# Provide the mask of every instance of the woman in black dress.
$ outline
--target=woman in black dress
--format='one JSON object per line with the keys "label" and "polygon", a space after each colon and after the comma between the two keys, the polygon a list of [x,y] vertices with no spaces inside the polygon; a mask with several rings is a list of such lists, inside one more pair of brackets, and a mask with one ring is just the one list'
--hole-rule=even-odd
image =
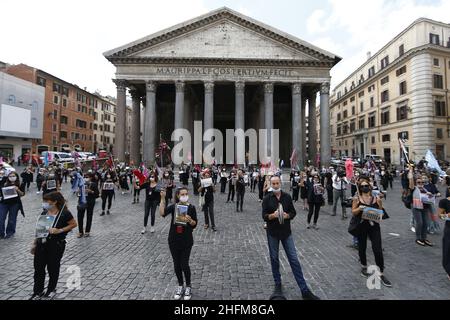
{"label": "woman in black dress", "polygon": [[[178,286],[173,297],[177,300],[181,298],[187,300],[191,300],[191,273],[189,265],[190,254],[193,244],[193,237],[192,233],[197,224],[197,218],[195,206],[189,203],[188,190],[185,186],[177,190],[176,195],[176,203],[166,207],[166,196],[165,191],[162,191],[160,197],[160,214],[163,218],[171,214],[171,223],[168,240],[171,253],[173,259],[175,272],[178,282]],[[186,285],[184,288],[184,282]]]}

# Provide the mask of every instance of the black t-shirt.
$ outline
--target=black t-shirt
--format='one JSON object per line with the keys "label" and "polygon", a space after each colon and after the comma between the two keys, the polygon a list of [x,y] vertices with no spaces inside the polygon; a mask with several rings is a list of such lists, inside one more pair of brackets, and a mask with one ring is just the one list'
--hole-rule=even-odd
{"label": "black t-shirt", "polygon": [[236,191],[240,193],[245,192],[245,181],[243,177],[238,177],[238,179],[236,181]]}
{"label": "black t-shirt", "polygon": [[157,184],[153,187],[151,187],[149,182],[145,182],[147,183],[142,184],[140,188],[146,190],[146,201],[159,202],[160,202],[160,188]]}
{"label": "black t-shirt", "polygon": [[[74,219],[71,213],[68,209],[64,209],[61,213],[60,217],[56,216],[55,221],[57,220],[57,222],[55,226],[54,224],[54,228],[61,229],[66,227],[70,224],[68,222]],[[58,241],[65,240],[66,236],[67,236],[67,232],[64,232],[60,234],[50,235],[46,238],[50,241]],[[47,213],[48,212],[44,211],[40,214],[42,215],[46,215]]]}
{"label": "black t-shirt", "polygon": [[[174,244],[181,247],[186,246],[193,246],[193,238],[192,233],[195,228],[197,224],[196,224],[193,228],[188,222],[186,225],[175,224],[175,210],[176,204],[171,204],[166,207],[164,213],[164,217],[171,215],[171,223],[170,227],[168,240],[170,244]],[[196,209],[192,204],[189,204],[187,214],[197,223],[197,218]]]}
{"label": "black t-shirt", "polygon": [[210,186],[202,189],[201,195],[204,196],[205,203],[209,203],[214,201],[214,191],[213,186]]}

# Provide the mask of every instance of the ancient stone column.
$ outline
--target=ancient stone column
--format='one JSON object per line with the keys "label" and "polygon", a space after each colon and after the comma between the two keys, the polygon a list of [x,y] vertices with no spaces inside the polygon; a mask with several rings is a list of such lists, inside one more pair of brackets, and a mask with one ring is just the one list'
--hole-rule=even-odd
{"label": "ancient stone column", "polygon": [[125,161],[125,151],[126,129],[126,91],[127,81],[119,79],[112,80],[116,84],[117,90],[117,100],[116,111],[115,134],[115,141],[114,152],[115,158],[121,162]]}
{"label": "ancient stone column", "polygon": [[150,81],[146,83],[146,104],[144,116],[144,126],[143,149],[143,160],[146,165],[154,165],[155,159],[156,142],[157,137],[156,128],[156,93],[157,85],[154,81]]}
{"label": "ancient stone column", "polygon": [[320,91],[320,157],[321,165],[329,167],[330,163],[331,154],[330,131],[329,97],[330,83],[326,82],[322,83]]}
{"label": "ancient stone column", "polygon": [[314,166],[315,162],[317,153],[317,143],[316,108],[316,93],[314,90],[313,93],[308,97],[309,108],[308,113],[309,111],[308,120],[308,136],[309,154],[309,158]]}
{"label": "ancient stone column", "polygon": [[135,165],[139,165],[141,160],[140,153],[140,146],[141,132],[140,125],[141,121],[140,112],[140,105],[141,99],[140,95],[138,91],[134,89],[135,90],[130,90],[130,94],[132,98],[132,102],[131,135],[130,159]]}
{"label": "ancient stone column", "polygon": [[302,156],[304,140],[302,136],[303,128],[303,124],[301,115],[302,111],[302,87],[301,83],[294,83],[292,86],[292,148],[291,152],[296,149],[297,159],[298,159],[297,164],[301,167],[303,167],[303,156]]}

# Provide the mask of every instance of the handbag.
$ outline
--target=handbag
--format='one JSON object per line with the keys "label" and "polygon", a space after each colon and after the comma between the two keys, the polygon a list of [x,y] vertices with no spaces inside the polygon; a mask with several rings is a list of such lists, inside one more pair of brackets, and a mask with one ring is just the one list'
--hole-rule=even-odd
{"label": "handbag", "polygon": [[359,236],[359,235],[361,231],[361,224],[362,220],[360,216],[353,216],[350,221],[348,229],[348,231],[351,235],[355,237]]}

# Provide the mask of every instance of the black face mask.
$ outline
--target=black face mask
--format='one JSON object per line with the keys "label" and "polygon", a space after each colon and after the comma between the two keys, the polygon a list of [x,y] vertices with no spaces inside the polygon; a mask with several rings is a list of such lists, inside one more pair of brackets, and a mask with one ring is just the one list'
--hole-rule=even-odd
{"label": "black face mask", "polygon": [[362,186],[361,185],[360,189],[362,193],[369,193],[371,189],[370,190],[370,186],[366,185]]}

